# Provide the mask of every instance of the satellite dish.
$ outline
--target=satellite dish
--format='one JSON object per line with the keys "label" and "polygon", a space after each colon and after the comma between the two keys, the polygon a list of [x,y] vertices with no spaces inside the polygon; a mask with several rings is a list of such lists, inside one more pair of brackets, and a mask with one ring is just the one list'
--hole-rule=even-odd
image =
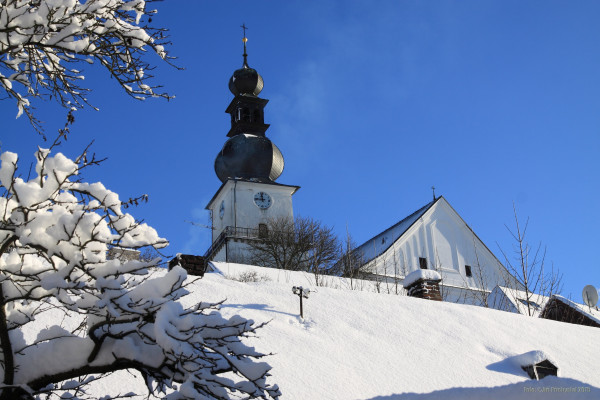
{"label": "satellite dish", "polygon": [[583,299],[584,302],[587,306],[592,307],[596,306],[597,303],[599,298],[597,289],[592,285],[588,285],[584,287],[582,295]]}

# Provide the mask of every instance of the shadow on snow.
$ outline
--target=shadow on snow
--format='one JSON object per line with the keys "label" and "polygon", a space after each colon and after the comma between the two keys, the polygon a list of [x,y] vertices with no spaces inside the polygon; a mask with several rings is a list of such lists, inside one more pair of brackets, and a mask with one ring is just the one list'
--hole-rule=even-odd
{"label": "shadow on snow", "polygon": [[220,308],[226,308],[247,309],[251,309],[265,311],[285,315],[295,317],[299,316],[296,314],[279,311],[266,304],[240,304],[224,303]]}
{"label": "shadow on snow", "polygon": [[[374,397],[367,400],[422,400],[426,399],[463,400],[497,399],[538,400],[568,399],[581,400],[595,400],[600,398],[600,389],[585,383],[569,378],[547,377],[539,381],[530,380],[503,386],[489,387],[477,387],[473,388],[459,387],[435,391],[428,393],[405,393]],[[500,365],[498,371],[508,373],[513,372],[501,370],[506,366]]]}

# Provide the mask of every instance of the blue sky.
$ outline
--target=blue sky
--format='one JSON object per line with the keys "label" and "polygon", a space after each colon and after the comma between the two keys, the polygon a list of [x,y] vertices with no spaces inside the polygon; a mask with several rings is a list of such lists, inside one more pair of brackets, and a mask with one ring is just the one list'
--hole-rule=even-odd
{"label": "blue sky", "polygon": [[[500,259],[499,246],[510,255],[512,243],[505,225],[513,226],[513,201],[522,220],[530,219],[528,234],[531,243],[547,245],[547,261],[564,272],[564,294],[581,301],[581,288],[590,283],[600,288],[600,263],[598,255],[600,212],[596,204],[600,193],[600,49],[600,3],[592,1],[284,1],[194,1],[172,0],[156,4],[155,24],[169,28],[173,44],[170,51],[184,71],[158,64],[155,80],[177,97],[169,102],[161,100],[134,101],[118,88],[105,72],[90,66],[86,71],[86,83],[95,90],[89,98],[101,111],[78,111],[72,133],[62,152],[74,157],[93,139],[95,153],[109,158],[102,167],[87,172],[86,179],[99,180],[126,199],[147,192],[151,201],[133,211],[171,241],[168,253],[204,253],[209,244],[209,231],[184,221],[211,225],[204,208],[220,185],[213,169],[214,158],[226,139],[230,123],[224,111],[232,97],[227,88],[228,78],[242,63],[241,23],[247,24],[249,64],[260,72],[266,82],[261,97],[269,99],[264,118],[271,126],[267,133],[285,155],[286,167],[278,182],[303,187],[294,197],[294,214],[315,217],[343,236],[348,228],[358,245],[430,201],[433,184]],[[23,117],[15,121],[16,106],[7,100],[0,102],[2,150],[17,151],[28,164],[40,140]],[[35,102],[49,136],[64,124],[64,112],[50,102]]]}

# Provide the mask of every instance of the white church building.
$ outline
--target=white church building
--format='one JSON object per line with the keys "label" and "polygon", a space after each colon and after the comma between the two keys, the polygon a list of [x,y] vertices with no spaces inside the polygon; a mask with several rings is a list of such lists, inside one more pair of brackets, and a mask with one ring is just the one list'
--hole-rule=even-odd
{"label": "white church building", "polygon": [[384,231],[357,247],[355,251],[363,265],[361,272],[371,279],[402,284],[407,275],[419,269],[435,269],[441,276],[440,290],[445,301],[482,305],[496,285],[515,287],[515,279],[448,202],[444,197],[440,196]]}

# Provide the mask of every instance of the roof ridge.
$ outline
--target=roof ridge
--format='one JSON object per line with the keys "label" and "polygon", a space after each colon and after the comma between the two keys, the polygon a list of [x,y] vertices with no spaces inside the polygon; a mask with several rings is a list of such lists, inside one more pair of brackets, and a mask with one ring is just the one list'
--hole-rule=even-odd
{"label": "roof ridge", "polygon": [[404,222],[420,212],[424,213],[436,202],[442,197],[440,196],[433,201],[433,200],[425,205],[412,213],[398,222],[377,234],[373,236],[370,240],[390,230]]}

